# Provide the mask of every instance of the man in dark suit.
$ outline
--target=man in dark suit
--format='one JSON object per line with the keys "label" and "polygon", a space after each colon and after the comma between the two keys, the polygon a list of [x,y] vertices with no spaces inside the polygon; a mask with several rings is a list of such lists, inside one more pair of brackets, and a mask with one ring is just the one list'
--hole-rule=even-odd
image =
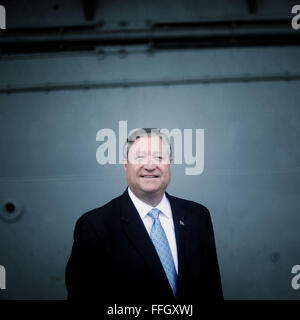
{"label": "man in dark suit", "polygon": [[193,303],[208,299],[223,299],[222,289],[215,245],[213,227],[208,209],[200,204],[175,197],[165,192],[171,177],[171,148],[168,138],[157,129],[141,129],[136,131],[127,139],[124,165],[128,186],[124,193],[103,206],[88,212],[79,218],[75,226],[73,247],[66,269],[66,285],[69,299],[86,299],[114,303]]}

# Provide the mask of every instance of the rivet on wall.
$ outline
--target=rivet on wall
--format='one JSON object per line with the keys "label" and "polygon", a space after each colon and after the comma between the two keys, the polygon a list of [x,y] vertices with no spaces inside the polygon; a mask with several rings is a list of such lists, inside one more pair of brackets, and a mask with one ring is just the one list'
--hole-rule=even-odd
{"label": "rivet on wall", "polygon": [[280,253],[276,251],[275,251],[271,253],[270,258],[271,262],[275,264],[275,263],[279,262],[280,258]]}
{"label": "rivet on wall", "polygon": [[11,199],[7,199],[1,202],[0,213],[0,219],[8,223],[13,223],[18,221],[21,217],[23,213],[23,207],[19,202],[19,201]]}

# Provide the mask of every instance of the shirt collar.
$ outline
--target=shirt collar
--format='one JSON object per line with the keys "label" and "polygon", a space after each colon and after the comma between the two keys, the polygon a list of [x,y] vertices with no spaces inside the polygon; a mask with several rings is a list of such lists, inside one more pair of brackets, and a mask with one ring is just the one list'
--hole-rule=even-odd
{"label": "shirt collar", "polygon": [[[150,210],[154,208],[140,199],[131,191],[130,187],[128,187],[128,193],[137,210],[140,215],[142,219],[148,214]],[[169,209],[168,211],[167,208],[168,204],[168,200],[165,194],[165,192],[162,199],[160,202],[155,208],[159,209],[167,218],[171,218]]]}

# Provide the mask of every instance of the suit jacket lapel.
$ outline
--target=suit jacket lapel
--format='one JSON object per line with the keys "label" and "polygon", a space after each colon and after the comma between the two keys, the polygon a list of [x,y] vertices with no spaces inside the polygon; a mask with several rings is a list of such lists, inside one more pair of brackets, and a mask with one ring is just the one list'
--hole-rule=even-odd
{"label": "suit jacket lapel", "polygon": [[136,209],[130,198],[127,189],[122,196],[122,207],[121,218],[123,222],[123,228],[125,232],[130,239],[133,244],[140,253],[145,260],[150,269],[171,294],[172,296],[172,291],[165,273],[158,256],[155,248]]}

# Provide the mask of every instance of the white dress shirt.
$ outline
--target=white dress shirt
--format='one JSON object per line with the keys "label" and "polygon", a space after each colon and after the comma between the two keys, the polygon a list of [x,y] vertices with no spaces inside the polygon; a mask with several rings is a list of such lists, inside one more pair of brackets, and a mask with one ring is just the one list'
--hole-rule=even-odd
{"label": "white dress shirt", "polygon": [[[163,197],[161,201],[155,208],[159,209],[163,213],[159,215],[159,219],[167,237],[173,258],[177,275],[178,273],[178,261],[176,241],[172,213],[171,207],[169,201],[164,193]],[[153,207],[149,205],[141,200],[131,191],[130,187],[128,187],[128,193],[140,216],[150,237],[150,233],[153,222],[153,220],[148,214]]]}

